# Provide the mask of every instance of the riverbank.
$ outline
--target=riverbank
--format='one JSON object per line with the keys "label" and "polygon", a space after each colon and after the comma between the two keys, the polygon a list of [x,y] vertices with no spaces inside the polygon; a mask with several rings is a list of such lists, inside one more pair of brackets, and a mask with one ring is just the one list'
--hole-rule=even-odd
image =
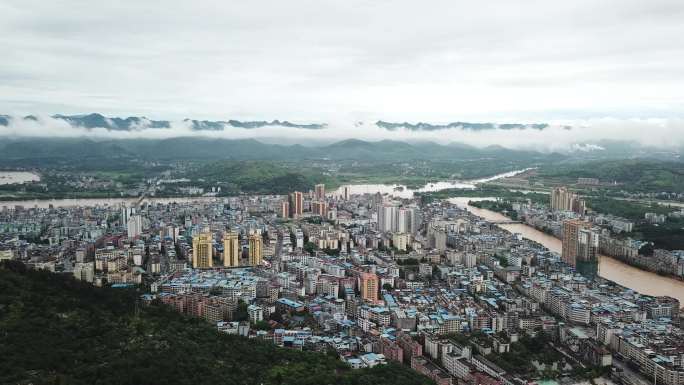
{"label": "riverbank", "polygon": [[[647,295],[658,296],[668,296],[676,298],[684,305],[684,281],[669,277],[662,276],[648,271],[637,268],[609,256],[599,255],[599,276],[622,286]],[[512,233],[517,233],[526,238],[539,243],[551,251],[560,254],[562,250],[562,244],[561,240],[552,235],[540,231],[526,224],[517,223],[496,225]],[[488,221],[494,222],[509,221],[510,219],[503,215],[486,209],[481,209],[468,205],[469,200],[496,199],[495,198],[451,198],[449,201]]]}
{"label": "riverbank", "polygon": [[[334,195],[343,196],[346,187],[349,194],[380,193],[387,194],[402,198],[411,198],[416,194],[440,191],[445,189],[470,190],[481,184],[507,177],[513,176],[526,171],[528,169],[521,169],[497,174],[480,176],[476,179],[456,180],[448,180],[433,178],[424,178],[397,176],[389,176],[380,178],[366,177],[339,180],[335,178],[325,181],[328,191]],[[15,202],[29,202],[55,200],[84,200],[137,199],[137,196],[125,193],[131,190],[119,191],[105,191],[101,190],[93,191],[53,189],[41,187],[28,189],[20,186],[15,186],[10,190],[4,191],[0,188],[0,204],[12,205],[21,204]],[[217,196],[222,198],[247,194],[270,195],[269,191],[255,190],[235,191],[222,190]],[[185,198],[189,195],[155,189],[154,196],[158,198]],[[190,197],[205,198],[205,195],[193,195]],[[40,177],[36,174],[32,174],[35,179]],[[282,194],[291,191],[277,191]],[[152,184],[147,189],[152,190]],[[206,187],[204,191],[209,191]]]}
{"label": "riverbank", "polygon": [[[626,257],[604,254],[602,256],[620,261],[620,262],[637,269],[655,274],[662,277],[673,279],[684,282],[684,278],[680,276],[665,273],[653,268],[649,268],[646,264],[646,260],[650,257],[643,256],[639,256],[637,260],[631,259]],[[526,225],[550,235],[562,242],[562,239],[551,232],[548,228],[544,227],[531,225],[524,223]],[[501,214],[506,216],[504,210],[492,210]]]}
{"label": "riverbank", "polygon": [[[480,184],[495,180],[512,176],[527,171],[522,169],[470,180],[456,181],[444,181],[430,182],[417,188],[411,188],[407,185],[395,184],[350,184],[340,185],[337,189],[331,188],[328,193],[335,196],[343,196],[346,188],[349,195],[360,194],[371,194],[380,193],[408,199],[413,198],[415,194],[433,193],[446,189],[456,189],[466,192],[477,188]],[[92,206],[117,204],[123,202],[132,203],[138,200],[139,196],[124,196],[114,193],[99,193],[77,192],[72,194],[68,193],[59,194],[41,193],[34,196],[23,196],[19,198],[12,196],[0,196],[0,206],[21,206],[46,208],[51,205],[55,207],[78,206]],[[204,196],[198,195],[194,196],[170,194],[157,194],[144,198],[149,201],[158,201],[171,202],[175,200],[180,201],[186,201],[227,198],[233,196],[250,193],[249,191],[238,194],[223,193],[216,196]]]}
{"label": "riverbank", "polygon": [[[684,277],[679,276],[662,269],[666,268],[659,264],[657,260],[653,259],[652,257],[640,255],[636,257],[628,257],[606,254],[606,256],[616,259],[631,266],[639,269],[657,274],[661,276],[676,279],[682,281]],[[513,209],[511,201],[507,200],[495,199],[497,200],[479,200],[475,201],[471,200],[467,202],[471,206],[492,211],[500,214],[512,220],[521,220]],[[555,235],[549,228],[527,223],[530,226],[549,235]],[[672,234],[668,240],[679,242],[680,234]],[[653,228],[661,231],[666,230],[663,225]],[[644,238],[652,242],[654,238]],[[662,235],[668,235],[667,232]]]}
{"label": "riverbank", "polygon": [[[118,205],[122,203],[130,204],[134,204],[141,198],[137,197],[121,197],[119,198],[92,198],[54,199],[32,200],[6,201],[0,202],[0,207],[4,206],[7,207],[22,206],[26,208],[41,208],[43,209],[51,207],[77,207],[75,206],[89,207]],[[224,197],[211,197],[201,196],[191,197],[187,196],[169,197],[158,197],[147,197],[143,200],[153,204],[158,203],[162,203],[166,204],[175,202],[180,203],[210,201],[221,199]]]}
{"label": "riverbank", "polygon": [[22,184],[32,182],[37,182],[41,180],[40,175],[36,173],[32,172],[24,171],[0,171],[0,185],[17,184]]}

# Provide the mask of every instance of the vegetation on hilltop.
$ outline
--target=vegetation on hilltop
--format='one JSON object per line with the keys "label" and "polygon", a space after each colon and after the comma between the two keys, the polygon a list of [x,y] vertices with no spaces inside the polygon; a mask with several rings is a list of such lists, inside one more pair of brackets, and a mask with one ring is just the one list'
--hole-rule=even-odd
{"label": "vegetation on hilltop", "polygon": [[[450,179],[466,179],[490,176],[526,166],[513,162],[458,161],[446,162],[427,161],[403,162],[310,161],[238,160],[223,159],[219,160],[188,160],[170,163],[135,160],[121,160],[97,169],[98,161],[79,160],[52,163],[42,160],[36,160],[41,174],[41,182],[0,186],[0,200],[64,198],[108,197],[135,196],[148,187],[149,181],[174,179],[174,183],[160,183],[155,186],[155,195],[162,197],[187,196],[185,188],[198,187],[209,193],[214,188],[221,187],[220,195],[225,196],[244,193],[267,194],[282,194],[294,191],[309,191],[316,183],[325,183],[329,191],[342,184],[351,183],[405,184],[411,187],[422,186],[427,183]],[[0,165],[8,163],[0,156]],[[21,160],[13,160],[8,164],[13,165]]]}
{"label": "vegetation on hilltop", "polygon": [[483,200],[481,201],[470,201],[467,203],[471,206],[483,209],[485,209],[497,212],[507,216],[508,217],[513,220],[518,220],[518,213],[514,210],[511,202],[507,200]]}
{"label": "vegetation on hilltop", "polygon": [[642,239],[653,243],[653,247],[657,249],[674,250],[684,250],[684,219],[670,217],[663,224],[653,225],[641,223],[636,225],[631,233],[624,234],[624,236],[629,236],[635,239]]}
{"label": "vegetation on hilltop", "polygon": [[520,170],[530,166],[530,162],[511,160],[513,161],[470,160],[440,160],[432,161],[423,160],[410,162],[400,161],[390,163],[386,162],[355,162],[342,164],[335,176],[343,183],[353,182],[382,183],[395,183],[406,184],[409,188],[421,187],[427,183],[448,180],[468,180],[492,176],[507,172]]}
{"label": "vegetation on hilltop", "polygon": [[587,206],[593,211],[599,213],[617,216],[635,221],[643,220],[646,213],[650,212],[653,213],[666,215],[674,210],[674,208],[656,203],[649,203],[635,202],[619,199],[615,199],[603,196],[587,197]]}
{"label": "vegetation on hilltop", "polygon": [[540,169],[537,178],[552,182],[571,184],[577,183],[577,178],[597,178],[603,183],[617,183],[611,188],[629,191],[640,192],[684,192],[684,163],[680,162],[660,161],[640,159],[628,159],[626,160],[598,161],[584,163],[559,165],[559,164],[548,165]]}
{"label": "vegetation on hilltop", "polygon": [[0,354],[4,358],[0,363],[0,384],[129,384],[134,385],[157,384],[382,384],[432,384],[431,380],[406,367],[394,364],[367,369],[352,370],[335,356],[280,348],[268,342],[221,334],[203,320],[186,317],[163,305],[155,304],[135,310],[139,293],[132,289],[96,288],[67,276],[28,269],[16,260],[0,264]]}
{"label": "vegetation on hilltop", "polygon": [[294,191],[309,191],[317,183],[324,183],[333,184],[334,180],[319,171],[293,165],[286,165],[268,161],[236,161],[225,160],[202,164],[197,164],[190,167],[184,176],[191,179],[190,186],[221,187],[221,195],[232,195],[243,192],[267,194],[284,194]]}
{"label": "vegetation on hilltop", "polygon": [[446,161],[481,160],[504,162],[524,162],[528,163],[556,161],[564,157],[557,154],[547,154],[530,151],[513,150],[495,146],[484,148],[453,144],[443,145],[432,142],[419,142],[411,143],[390,140],[368,141],[352,139],[321,146],[311,146],[275,144],[262,142],[254,139],[228,139],[201,137],[176,137],[165,139],[143,139],[95,140],[84,138],[0,138],[0,161],[23,159],[60,159],[79,160],[89,157],[104,159],[140,159],[150,161],[189,160],[278,160],[282,161],[329,160],[348,160],[374,162],[389,162],[423,160]]}
{"label": "vegetation on hilltop", "polygon": [[548,203],[550,198],[548,194],[541,193],[537,192],[512,190],[508,188],[495,185],[484,184],[472,189],[446,189],[434,192],[419,193],[423,202],[429,202],[435,199],[445,199],[457,197],[463,197],[480,198],[485,197],[498,198],[512,202],[523,202],[530,200],[534,203]]}

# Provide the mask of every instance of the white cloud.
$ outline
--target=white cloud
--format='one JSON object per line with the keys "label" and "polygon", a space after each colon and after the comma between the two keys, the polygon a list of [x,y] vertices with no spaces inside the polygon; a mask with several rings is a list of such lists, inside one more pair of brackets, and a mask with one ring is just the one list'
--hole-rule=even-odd
{"label": "white cloud", "polygon": [[142,124],[129,131],[74,127],[62,120],[40,115],[37,121],[14,118],[8,126],[0,126],[0,137],[88,137],[96,139],[161,139],[175,137],[205,137],[231,139],[255,138],[268,141],[277,138],[285,138],[290,143],[328,142],[353,138],[374,141],[386,139],[410,141],[432,141],[442,144],[454,142],[467,144],[479,147],[494,145],[517,149],[530,149],[548,151],[599,151],[604,149],[595,143],[605,140],[615,140],[637,142],[643,145],[665,148],[684,147],[684,119],[620,119],[608,118],[551,122],[550,126],[543,130],[528,129],[522,130],[493,129],[480,131],[456,129],[428,131],[415,131],[404,129],[389,131],[375,125],[376,119],[359,120],[338,120],[329,122],[325,129],[305,129],[281,126],[268,126],[248,129],[228,126],[223,130],[193,130],[189,121],[171,121],[171,128],[150,128]]}
{"label": "white cloud", "polygon": [[0,6],[0,113],[41,114],[99,112],[112,116],[144,115],[155,119],[228,119],[348,120],[350,116],[374,116],[390,121],[491,121],[540,121],[612,117],[621,119],[682,118],[684,109],[684,3],[679,0],[623,0],[556,2],[494,0],[486,2],[443,0],[430,2],[402,1],[269,1],[245,2],[168,0],[163,2],[4,0]]}

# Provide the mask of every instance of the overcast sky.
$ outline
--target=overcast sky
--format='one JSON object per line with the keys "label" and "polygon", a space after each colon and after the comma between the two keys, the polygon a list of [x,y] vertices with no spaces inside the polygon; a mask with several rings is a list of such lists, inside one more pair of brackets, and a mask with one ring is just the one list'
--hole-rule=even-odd
{"label": "overcast sky", "polygon": [[0,114],[38,114],[99,112],[112,116],[142,115],[160,119],[196,118],[201,119],[286,119],[305,122],[344,119],[382,119],[392,121],[548,121],[599,118],[683,118],[684,112],[684,1],[637,0],[511,1],[279,1],[61,1],[1,0],[0,9]]}

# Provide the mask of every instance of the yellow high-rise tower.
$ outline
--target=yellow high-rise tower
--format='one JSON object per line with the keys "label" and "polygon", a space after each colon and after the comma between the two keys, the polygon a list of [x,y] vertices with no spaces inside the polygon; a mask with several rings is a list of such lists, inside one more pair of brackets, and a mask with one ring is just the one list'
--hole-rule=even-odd
{"label": "yellow high-rise tower", "polygon": [[211,232],[204,232],[193,238],[192,264],[193,268],[210,268],[214,265],[212,261],[213,255],[213,240]]}
{"label": "yellow high-rise tower", "polygon": [[229,231],[224,234],[223,243],[224,252],[223,259],[223,267],[235,267],[239,266],[240,252],[240,247],[239,242],[238,233],[234,231]]}
{"label": "yellow high-rise tower", "polygon": [[252,266],[257,266],[261,265],[262,261],[262,238],[260,234],[251,234],[249,237],[249,264]]}
{"label": "yellow high-rise tower", "polygon": [[379,281],[377,275],[370,273],[365,273],[365,272],[360,275],[360,282],[361,280],[360,289],[361,295],[363,299],[371,302],[375,304],[378,300]]}

